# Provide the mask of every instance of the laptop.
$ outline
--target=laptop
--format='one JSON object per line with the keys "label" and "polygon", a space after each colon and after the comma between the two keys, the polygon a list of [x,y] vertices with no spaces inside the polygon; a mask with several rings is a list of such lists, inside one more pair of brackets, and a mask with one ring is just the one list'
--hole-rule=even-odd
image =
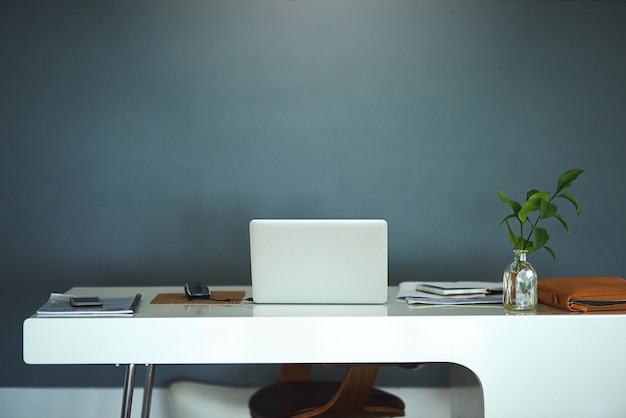
{"label": "laptop", "polygon": [[252,296],[255,302],[261,304],[381,304],[387,302],[388,263],[387,221],[378,219],[349,220],[297,219],[253,219],[249,225],[251,264]]}

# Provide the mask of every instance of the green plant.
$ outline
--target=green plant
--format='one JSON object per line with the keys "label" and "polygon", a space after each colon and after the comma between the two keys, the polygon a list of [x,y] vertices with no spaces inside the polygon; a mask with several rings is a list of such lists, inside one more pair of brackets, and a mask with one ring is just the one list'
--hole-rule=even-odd
{"label": "green plant", "polygon": [[[570,202],[575,208],[578,216],[580,212],[580,204],[574,195],[563,191],[573,183],[584,170],[580,169],[570,169],[559,176],[555,193],[543,192],[533,189],[529,190],[526,195],[526,200],[523,204],[507,197],[498,189],[498,195],[501,201],[512,207],[512,214],[507,215],[499,225],[506,224],[508,232],[508,240],[513,246],[515,250],[525,250],[529,253],[544,248],[556,260],[555,252],[546,245],[550,238],[549,234],[545,228],[538,227],[538,223],[543,219],[555,218],[566,229],[568,236],[571,232],[567,223],[554,202],[557,197]],[[514,219],[519,222],[519,235],[515,234],[509,222]],[[534,222],[528,217],[535,212],[539,212]],[[525,238],[524,227],[528,223],[530,230]]]}

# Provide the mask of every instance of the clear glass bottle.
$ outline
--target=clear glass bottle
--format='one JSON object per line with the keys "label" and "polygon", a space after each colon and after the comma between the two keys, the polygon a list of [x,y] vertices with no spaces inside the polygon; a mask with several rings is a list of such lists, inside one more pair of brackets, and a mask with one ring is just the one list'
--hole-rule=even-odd
{"label": "clear glass bottle", "polygon": [[505,268],[503,276],[503,303],[505,311],[511,312],[530,311],[536,310],[538,301],[537,292],[537,273],[531,264],[526,260],[527,250],[514,250],[514,261]]}

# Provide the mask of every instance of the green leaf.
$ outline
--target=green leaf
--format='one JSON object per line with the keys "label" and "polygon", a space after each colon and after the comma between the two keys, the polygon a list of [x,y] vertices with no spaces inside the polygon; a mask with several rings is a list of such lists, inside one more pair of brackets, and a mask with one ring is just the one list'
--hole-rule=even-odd
{"label": "green leaf", "polygon": [[513,232],[508,221],[505,220],[504,222],[506,222],[508,233],[508,239],[514,248],[515,250],[517,243],[517,238]]}
{"label": "green leaf", "polygon": [[573,204],[576,209],[577,215],[580,215],[580,205],[579,203],[573,194],[569,193],[563,193],[557,196],[558,197],[563,198],[567,200]]}
{"label": "green leaf", "polygon": [[536,192],[530,196],[521,208],[517,214],[518,219],[522,222],[525,222],[529,214],[539,209],[542,201],[545,200],[549,200],[550,194],[547,192]]}
{"label": "green leaf", "polygon": [[521,204],[518,202],[509,198],[505,195],[499,190],[498,191],[498,195],[501,201],[507,204],[512,208],[515,215],[517,215],[517,214],[521,208]]}
{"label": "green leaf", "polygon": [[544,247],[543,247],[552,257],[555,262],[556,260],[556,256],[554,251],[549,247],[544,245]]}
{"label": "green leaf", "polygon": [[544,200],[549,201],[550,197],[550,193],[548,192],[536,192],[530,196],[528,200],[535,200],[539,201],[540,200]]}
{"label": "green leaf", "polygon": [[537,250],[545,246],[549,239],[549,235],[546,229],[537,227],[532,224],[532,232],[534,236],[533,243],[533,250]]}
{"label": "green leaf", "polygon": [[526,199],[529,200],[535,194],[540,192],[541,191],[534,189],[530,189],[526,194]]}
{"label": "green leaf", "polygon": [[580,174],[581,174],[585,171],[581,169],[570,169],[560,175],[557,184],[557,189],[555,193],[556,194],[560,193],[564,189],[571,186],[574,180],[576,180]]}
{"label": "green leaf", "polygon": [[567,223],[561,214],[558,213],[553,216],[560,222],[567,232],[568,235],[570,235],[570,231],[569,227]]}
{"label": "green leaf", "polygon": [[553,216],[557,213],[557,206],[545,200],[542,200],[540,204],[540,217],[543,219],[549,218]]}
{"label": "green leaf", "polygon": [[514,218],[517,219],[517,216],[514,214],[509,214],[501,221],[500,226],[502,226],[502,224],[510,219]]}

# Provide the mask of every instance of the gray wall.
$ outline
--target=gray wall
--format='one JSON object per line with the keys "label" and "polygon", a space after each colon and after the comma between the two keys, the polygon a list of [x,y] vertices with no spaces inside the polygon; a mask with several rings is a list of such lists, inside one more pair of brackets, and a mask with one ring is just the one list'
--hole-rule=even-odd
{"label": "gray wall", "polygon": [[[521,200],[529,187],[551,190],[559,173],[574,166],[588,170],[572,188],[584,208],[579,219],[567,205],[561,209],[573,228],[570,238],[555,224],[551,244],[558,254],[556,264],[545,251],[530,257],[541,276],[606,274],[624,276],[623,251],[626,117],[626,2],[342,0],[83,1],[4,1],[0,18],[1,89],[0,268],[2,317],[0,386],[79,385],[120,385],[124,370],[102,366],[26,366],[21,359],[21,325],[52,291],[64,291],[75,285],[174,285],[197,279],[212,284],[249,284],[247,222],[254,217],[382,217],[389,221],[390,280],[393,285],[405,280],[498,279],[513,255],[500,221],[508,210],[497,198],[497,189]],[[267,366],[171,367],[158,370],[158,384],[183,376],[246,384],[270,380],[275,369]],[[445,367],[433,366],[408,378],[415,384],[446,384]],[[384,370],[383,384],[405,378]]]}

